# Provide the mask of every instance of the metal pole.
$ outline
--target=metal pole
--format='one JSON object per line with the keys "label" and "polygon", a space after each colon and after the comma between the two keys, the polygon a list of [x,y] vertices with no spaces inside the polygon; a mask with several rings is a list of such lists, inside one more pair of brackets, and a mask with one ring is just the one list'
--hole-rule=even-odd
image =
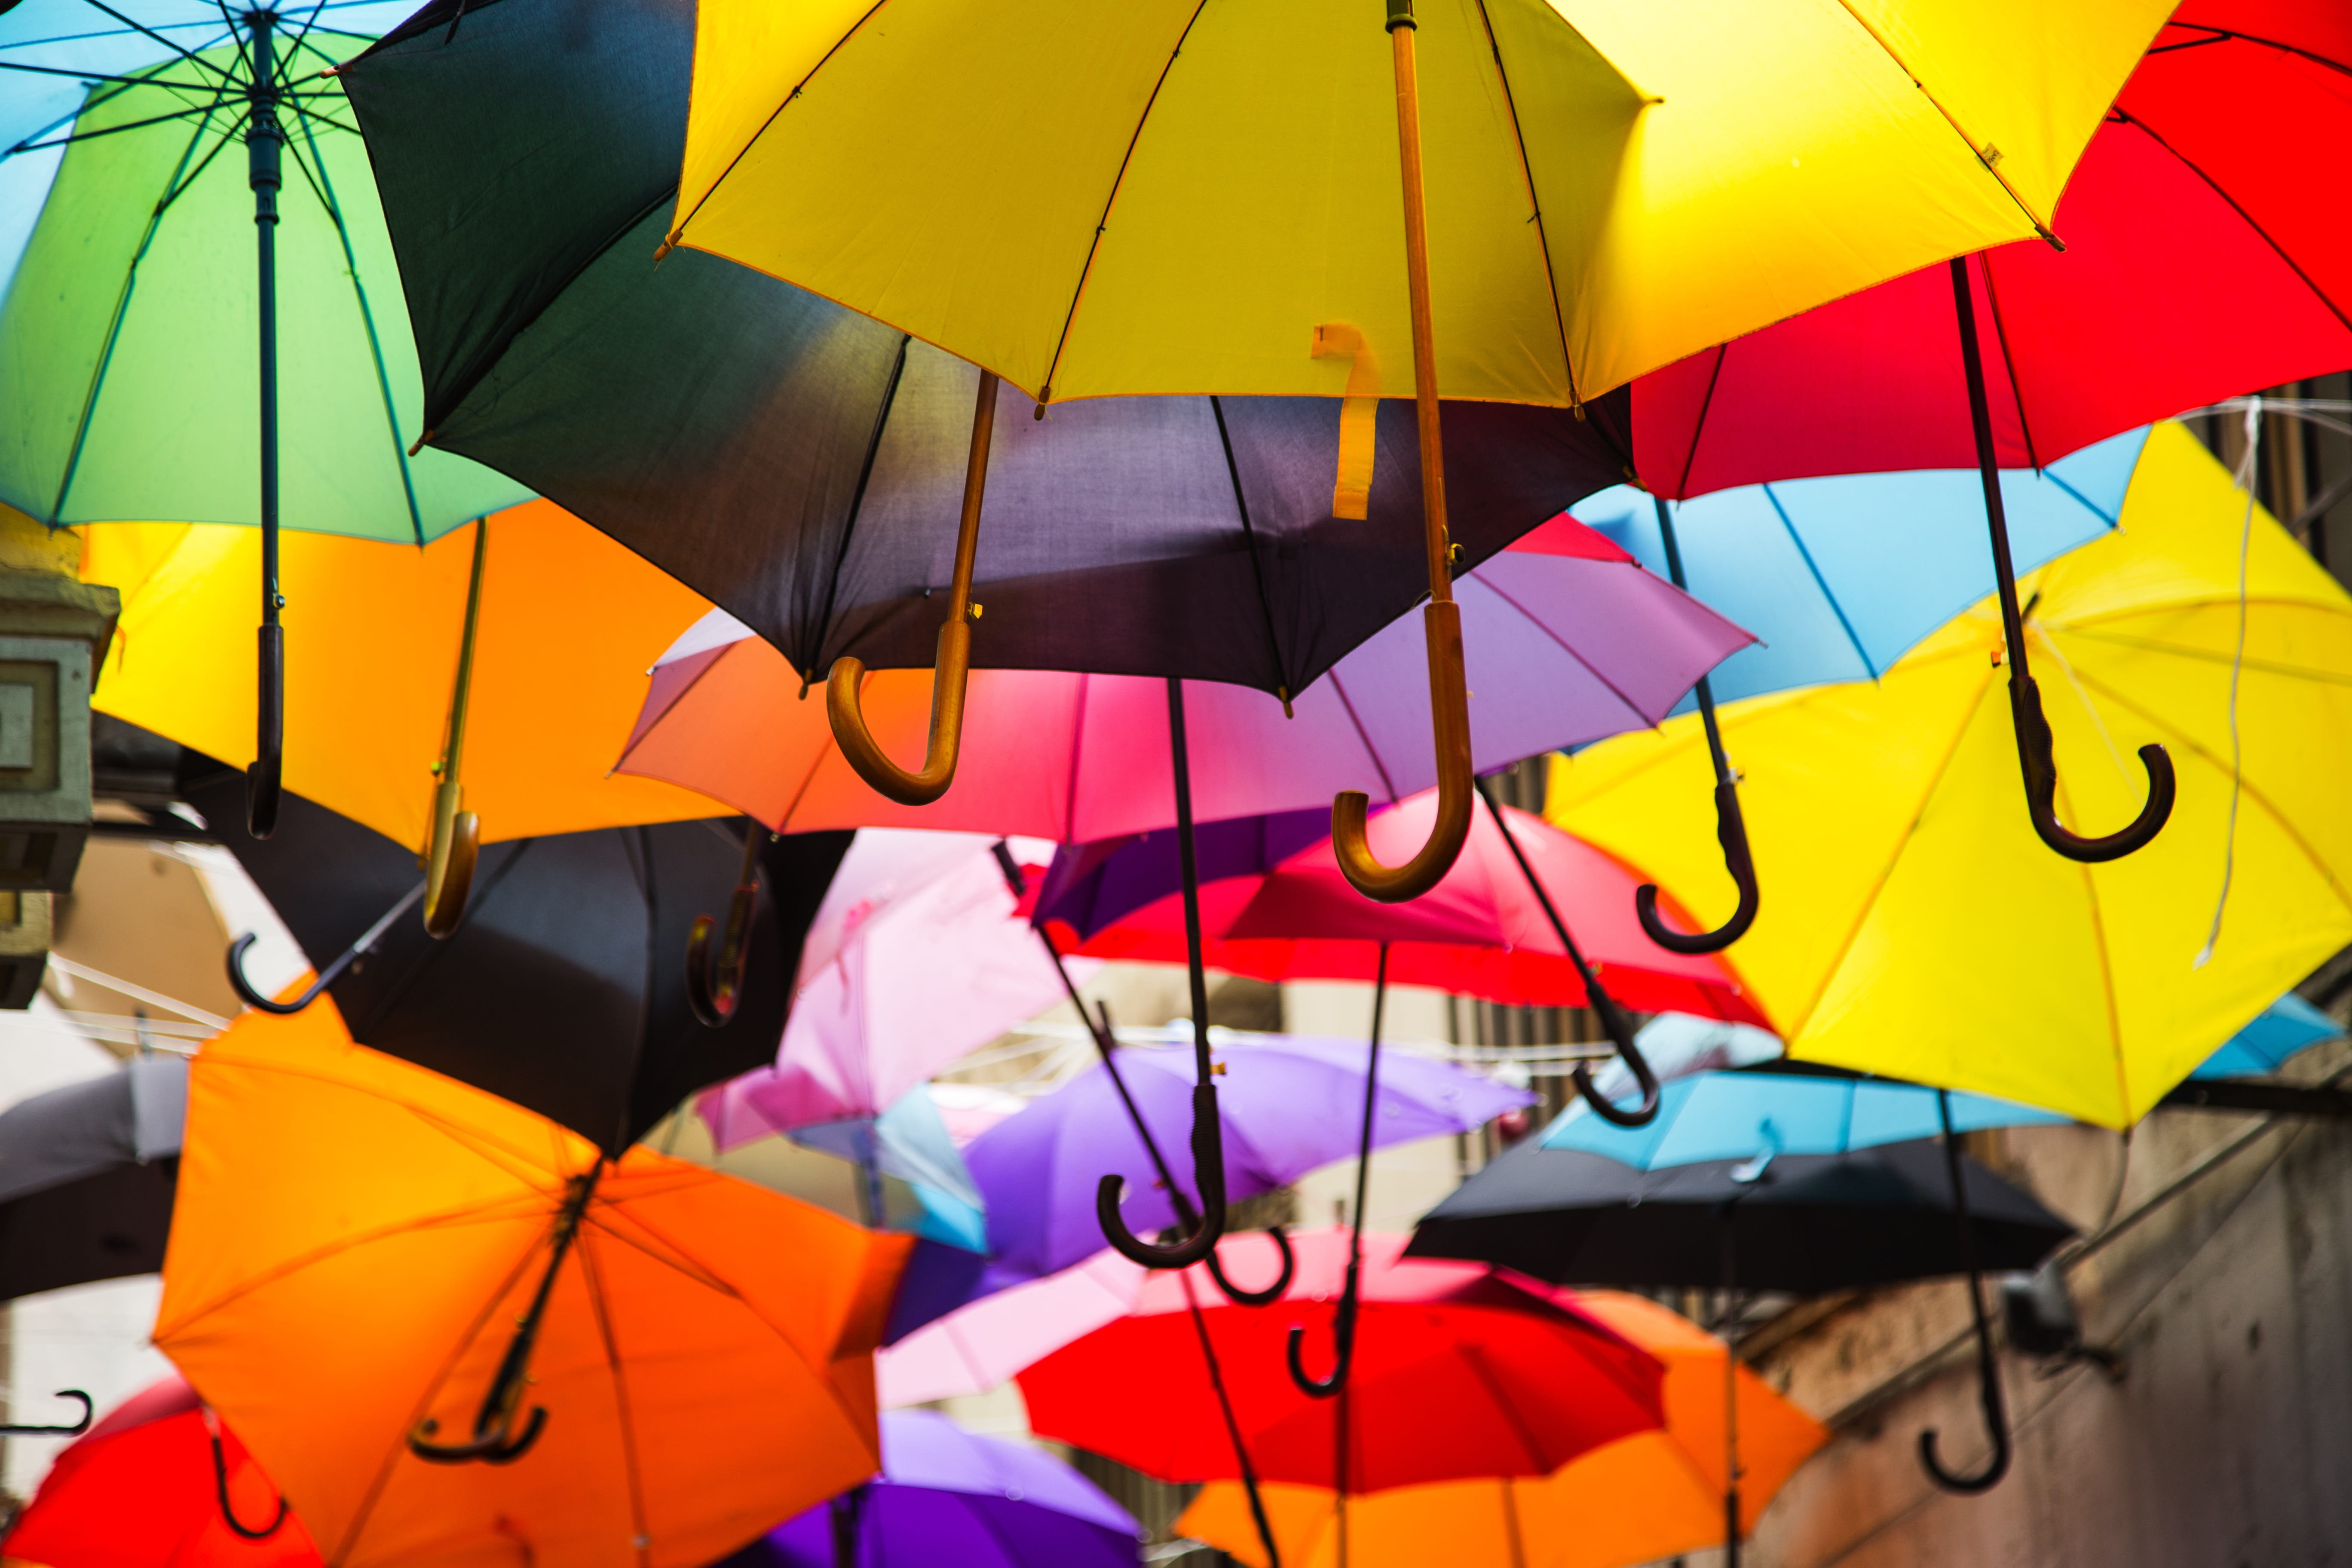
{"label": "metal pole", "polygon": [[275,12],[259,8],[247,14],[252,60],[246,135],[257,235],[258,344],[259,520],[262,535],[262,619],[257,637],[258,669],[256,756],[247,782],[248,830],[256,838],[268,838],[276,826],[282,773],[284,700],[284,659],[279,562],[277,314],[275,294],[275,239],[284,133],[278,117],[279,92],[274,57]]}

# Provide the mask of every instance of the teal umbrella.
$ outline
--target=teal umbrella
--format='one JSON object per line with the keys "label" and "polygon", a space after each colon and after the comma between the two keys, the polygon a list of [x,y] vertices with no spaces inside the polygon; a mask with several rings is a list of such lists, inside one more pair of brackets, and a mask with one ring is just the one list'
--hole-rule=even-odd
{"label": "teal umbrella", "polygon": [[79,96],[59,114],[26,126],[0,155],[0,202],[40,203],[0,308],[0,500],[53,527],[122,521],[257,524],[264,530],[258,745],[247,819],[258,836],[274,826],[282,730],[283,651],[277,542],[278,526],[420,544],[529,493],[499,474],[447,453],[408,450],[422,433],[422,390],[403,295],[365,152],[331,68],[370,40],[324,25],[329,8],[315,3],[278,11],[208,0],[28,0],[0,14],[0,92],[47,99],[63,83]]}

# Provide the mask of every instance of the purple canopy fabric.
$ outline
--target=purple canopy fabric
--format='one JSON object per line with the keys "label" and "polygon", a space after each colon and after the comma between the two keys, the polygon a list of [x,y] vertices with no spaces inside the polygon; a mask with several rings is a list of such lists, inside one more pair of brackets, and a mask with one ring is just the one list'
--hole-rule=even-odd
{"label": "purple canopy fabric", "polygon": [[[1094,1206],[1097,1183],[1107,1173],[1127,1177],[1126,1219],[1138,1235],[1172,1224],[1175,1213],[1100,1064],[972,1142],[963,1154],[985,1200],[993,1259],[974,1295],[1075,1265],[1104,1246]],[[1237,1037],[1219,1031],[1212,1038],[1225,1073],[1219,1082],[1229,1198],[1235,1201],[1278,1187],[1357,1151],[1367,1048],[1363,1042],[1297,1037]],[[1472,1129],[1532,1101],[1531,1095],[1444,1062],[1391,1050],[1383,1053],[1374,1127],[1377,1147]],[[1148,1126],[1181,1181],[1187,1175],[1193,1066],[1189,1047],[1120,1049],[1118,1064]]]}
{"label": "purple canopy fabric", "polygon": [[717,1568],[835,1568],[836,1511],[846,1510],[855,1515],[856,1568],[1135,1568],[1141,1532],[1136,1521],[1097,1487],[1048,1454],[1023,1445],[968,1433],[935,1412],[886,1411],[880,1417],[882,1475],[851,1494],[803,1513],[723,1561]]}

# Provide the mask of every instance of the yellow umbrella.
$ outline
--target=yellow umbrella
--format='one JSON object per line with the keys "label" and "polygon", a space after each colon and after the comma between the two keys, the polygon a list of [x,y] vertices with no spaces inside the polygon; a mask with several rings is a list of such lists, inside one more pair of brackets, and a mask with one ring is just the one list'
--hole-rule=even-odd
{"label": "yellow umbrella", "polygon": [[[1665,1426],[1609,1444],[1538,1479],[1475,1479],[1396,1489],[1348,1499],[1344,1552],[1334,1492],[1280,1481],[1260,1487],[1285,1568],[1412,1568],[1440,1563],[1468,1568],[1621,1568],[1722,1545],[1727,1521],[1727,1363],[1736,1389],[1739,1530],[1745,1536],[1795,1468],[1830,1438],[1827,1430],[1727,1356],[1722,1342],[1657,1303],[1618,1291],[1580,1293],[1578,1303],[1664,1362]],[[1206,1486],[1177,1523],[1180,1533],[1207,1542],[1255,1568],[1265,1561],[1240,1486],[1224,1480]]]}
{"label": "yellow umbrella", "polygon": [[[300,586],[285,608],[285,623],[304,651],[289,668],[285,785],[433,858],[435,906],[449,922],[464,901],[468,816],[484,841],[723,815],[729,808],[677,786],[609,773],[642,700],[645,672],[677,633],[710,608],[698,595],[551,503],[536,500],[419,547],[295,531],[281,538],[284,580]],[[82,576],[120,589],[124,607],[94,703],[105,711],[241,767],[254,758],[256,696],[246,671],[259,533],[235,526],[126,522],[86,528]]]}
{"label": "yellow umbrella", "polygon": [[1377,397],[1415,396],[1432,599],[1425,616],[1444,805],[1433,840],[1405,868],[1382,868],[1363,845],[1361,795],[1334,805],[1342,864],[1360,890],[1392,901],[1427,890],[1458,851],[1471,807],[1466,721],[1437,432],[1439,396],[1572,405],[1707,345],[1950,255],[2047,231],[2065,176],[2169,7],[2163,0],[1387,0],[1384,45],[1373,0],[1170,0],[801,5],[709,0],[699,8],[695,82],[672,244],[712,250],[849,305],[983,366],[961,547],[940,645],[940,689],[925,772],[901,773],[864,732],[854,659],[836,664],[827,699],[845,752],[877,788],[911,804],[938,797],[952,776],[970,605],[970,564],[998,374],[1037,399],[1175,393],[1340,397],[1340,492],[1370,471]]}
{"label": "yellow umbrella", "polygon": [[[1861,682],[1760,697],[1719,710],[1760,876],[1778,891],[1729,961],[1798,1058],[2021,1100],[2107,1126],[2127,1125],[2272,1000],[2352,939],[2352,818],[2342,810],[2344,778],[2352,775],[2352,598],[2249,499],[2186,429],[2167,424],[2150,433],[2116,531],[2023,578],[2027,633],[2042,677],[2062,771],[2057,815],[2069,824],[2129,819],[2144,782],[2116,737],[2154,728],[2178,758],[2179,801],[2169,830],[2132,858],[2088,866],[2050,856],[2019,811],[1997,611],[1988,600],[1923,642],[1874,685]],[[1555,761],[1549,813],[1555,821],[1647,870],[1701,919],[1720,919],[1728,902],[1696,781],[1715,776],[1696,718]]]}

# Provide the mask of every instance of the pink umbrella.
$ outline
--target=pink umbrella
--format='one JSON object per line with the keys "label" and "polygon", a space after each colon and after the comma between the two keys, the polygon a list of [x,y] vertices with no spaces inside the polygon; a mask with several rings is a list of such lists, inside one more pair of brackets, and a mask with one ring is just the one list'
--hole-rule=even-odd
{"label": "pink umbrella", "polygon": [[[728,616],[714,612],[664,655],[617,771],[677,783],[732,805],[780,831],[884,825],[1027,834],[1071,844],[1165,827],[1174,821],[1166,683],[1159,679],[1017,670],[973,670],[956,784],[932,806],[898,806],[867,788],[835,750],[822,701],[798,701],[801,682],[781,653]],[[1706,670],[1754,638],[1639,564],[1600,534],[1562,515],[1524,537],[1456,584],[1465,623],[1475,765],[1481,770],[1661,721]],[[1391,803],[1435,784],[1421,619],[1407,616],[1373,636],[1286,707],[1264,691],[1214,682],[1184,682],[1195,816],[1202,822],[1322,805],[1342,789]],[[879,742],[895,754],[920,752],[929,720],[930,674],[922,670],[870,673],[864,711]]]}
{"label": "pink umbrella", "polygon": [[[926,1325],[876,1353],[877,1388],[884,1407],[899,1407],[992,1390],[1045,1355],[1129,1313],[1140,1297],[1147,1269],[1107,1248],[1069,1268],[980,1298]],[[1249,1245],[1238,1237],[1229,1247]]]}
{"label": "pink umbrella", "polygon": [[[1062,982],[1019,911],[987,836],[882,829],[860,831],[842,862],[806,939],[796,984],[796,995],[775,1064],[705,1091],[697,1105],[721,1149],[822,1121],[875,1115],[941,1068],[1063,998]],[[1045,847],[1031,843],[1013,845],[1015,858],[1045,859]]]}

